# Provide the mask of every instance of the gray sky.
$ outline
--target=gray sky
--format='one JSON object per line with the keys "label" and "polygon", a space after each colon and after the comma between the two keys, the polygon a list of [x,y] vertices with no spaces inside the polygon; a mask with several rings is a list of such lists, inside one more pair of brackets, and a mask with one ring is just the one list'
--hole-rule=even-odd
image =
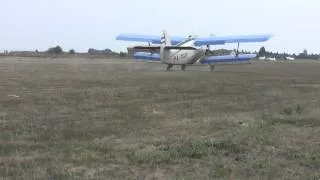
{"label": "gray sky", "polygon": [[[160,35],[161,30],[166,29],[170,35],[187,35],[192,32],[200,36],[206,36],[210,34],[221,35],[238,35],[262,33],[271,33],[275,35],[270,41],[263,43],[240,44],[240,48],[258,51],[261,46],[265,46],[267,50],[295,53],[301,53],[305,47],[311,53],[320,53],[320,25],[319,21],[320,15],[320,0],[314,0],[198,0],[194,1],[188,0],[163,0],[159,1],[145,0],[86,0],[0,0],[1,6],[0,17],[2,17],[2,24],[0,30],[0,51],[5,49],[12,50],[45,50],[49,47],[60,45],[66,50],[73,48],[77,51],[86,52],[88,48],[104,49],[109,48],[115,51],[125,51],[126,46],[130,46],[136,43],[115,40],[115,36],[120,33],[135,33]],[[233,48],[237,45],[233,44],[220,47]]]}

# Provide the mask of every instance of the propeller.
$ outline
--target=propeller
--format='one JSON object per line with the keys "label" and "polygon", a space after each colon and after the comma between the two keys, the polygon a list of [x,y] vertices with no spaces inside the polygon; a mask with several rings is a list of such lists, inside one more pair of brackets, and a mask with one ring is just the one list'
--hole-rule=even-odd
{"label": "propeller", "polygon": [[189,35],[190,38],[196,38],[196,35],[194,31],[192,31]]}

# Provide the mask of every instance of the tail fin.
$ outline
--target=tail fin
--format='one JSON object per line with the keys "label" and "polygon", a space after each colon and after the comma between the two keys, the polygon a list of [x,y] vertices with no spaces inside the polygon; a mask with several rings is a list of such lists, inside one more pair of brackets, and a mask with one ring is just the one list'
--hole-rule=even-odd
{"label": "tail fin", "polygon": [[165,30],[162,31],[161,41],[161,45],[167,46],[171,46],[171,40],[169,36]]}

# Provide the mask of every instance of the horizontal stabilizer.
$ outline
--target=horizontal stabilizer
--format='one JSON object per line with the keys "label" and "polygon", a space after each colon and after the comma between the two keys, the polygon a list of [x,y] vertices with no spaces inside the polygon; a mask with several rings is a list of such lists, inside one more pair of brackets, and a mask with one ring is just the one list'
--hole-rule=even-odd
{"label": "horizontal stabilizer", "polygon": [[167,46],[163,48],[167,50],[173,49],[180,50],[196,50],[196,48],[194,47],[180,46]]}
{"label": "horizontal stabilizer", "polygon": [[205,64],[212,63],[229,62],[240,62],[249,61],[256,57],[256,54],[239,54],[238,56],[232,55],[216,56],[210,56],[206,57],[200,61],[200,63]]}
{"label": "horizontal stabilizer", "polygon": [[134,55],[135,59],[140,60],[155,61],[160,61],[160,55],[157,53],[140,52],[139,52],[136,52]]}
{"label": "horizontal stabilizer", "polygon": [[[143,50],[147,51],[150,50],[154,51],[158,51],[160,50],[160,46],[136,46],[132,48],[135,50]],[[164,49],[167,50],[196,50],[196,48],[194,47],[178,46],[165,46]]]}
{"label": "horizontal stabilizer", "polygon": [[133,49],[136,50],[160,50],[160,46],[134,46]]}

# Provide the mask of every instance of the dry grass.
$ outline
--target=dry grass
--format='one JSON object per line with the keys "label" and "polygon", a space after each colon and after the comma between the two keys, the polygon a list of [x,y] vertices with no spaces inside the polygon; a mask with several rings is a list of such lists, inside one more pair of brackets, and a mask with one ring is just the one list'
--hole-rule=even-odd
{"label": "dry grass", "polygon": [[255,63],[250,65],[228,66],[218,67],[215,73],[209,72],[209,67],[188,67],[186,72],[164,72],[165,66],[158,64],[140,63],[117,60],[124,63],[113,63],[109,60],[53,59],[1,58],[0,63],[0,175],[5,179],[184,179],[319,179],[320,159],[320,63]]}

